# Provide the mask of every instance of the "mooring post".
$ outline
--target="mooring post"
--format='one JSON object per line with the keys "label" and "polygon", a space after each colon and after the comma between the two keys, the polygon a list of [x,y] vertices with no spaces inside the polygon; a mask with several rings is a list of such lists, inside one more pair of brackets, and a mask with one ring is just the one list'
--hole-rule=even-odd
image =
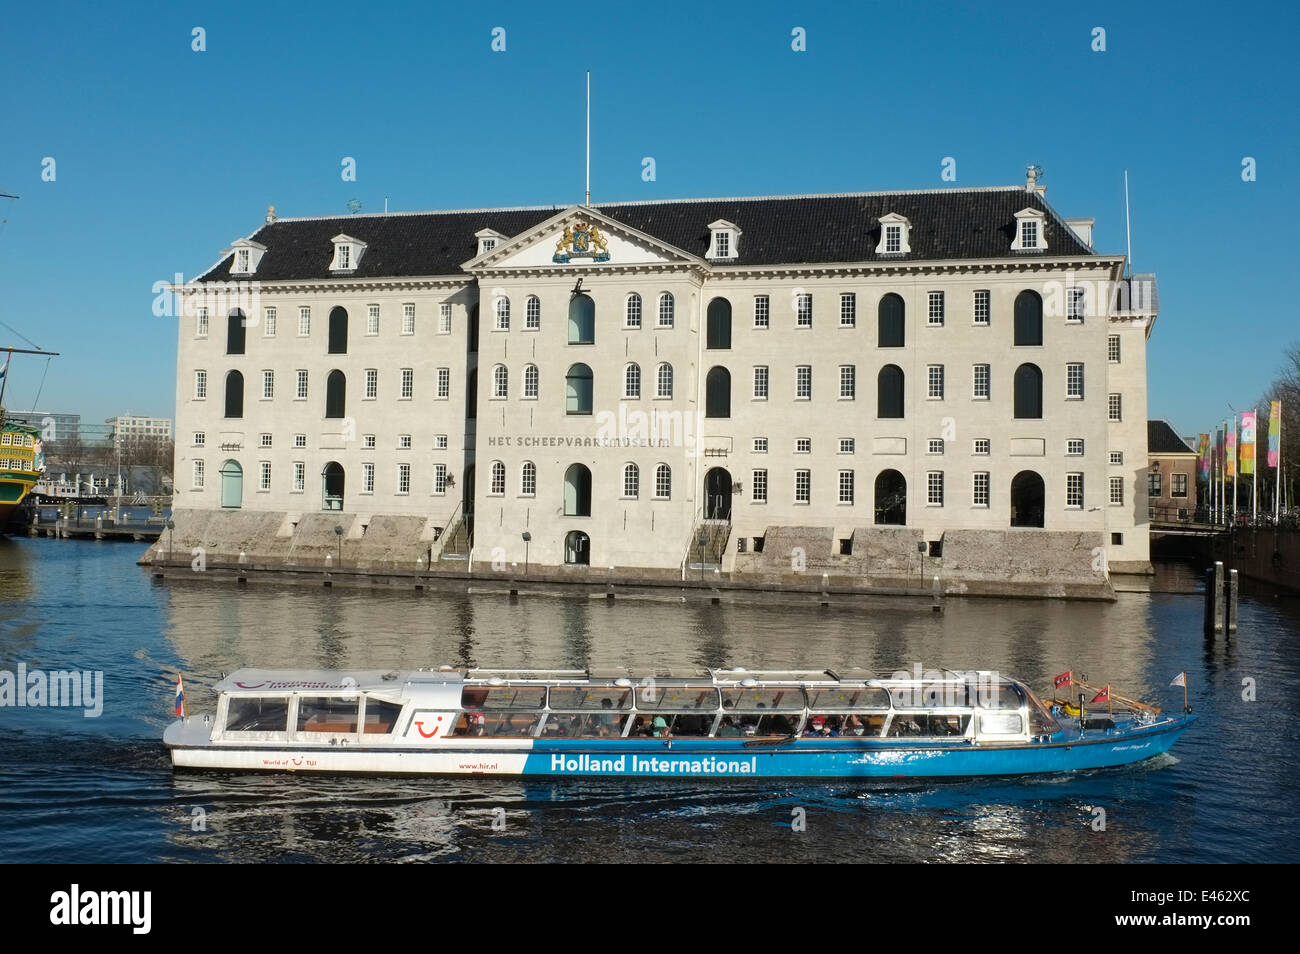
{"label": "mooring post", "polygon": [[939,576],[935,575],[932,581],[932,612],[942,612],[942,591]]}
{"label": "mooring post", "polygon": [[614,588],[613,580],[615,569],[611,564],[608,570],[605,598],[608,600],[613,600],[616,598]]}
{"label": "mooring post", "polygon": [[1225,613],[1225,632],[1236,632],[1238,620],[1238,569],[1229,570],[1226,598]]}
{"label": "mooring post", "polygon": [[1223,565],[1222,561],[1216,561],[1212,567],[1206,569],[1206,596],[1204,625],[1206,634],[1215,634],[1222,632],[1223,622],[1223,605],[1224,583]]}

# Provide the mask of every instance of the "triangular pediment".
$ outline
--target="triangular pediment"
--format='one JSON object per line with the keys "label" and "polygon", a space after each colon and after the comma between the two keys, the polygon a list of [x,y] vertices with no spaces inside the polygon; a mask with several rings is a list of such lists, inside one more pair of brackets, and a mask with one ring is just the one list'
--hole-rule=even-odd
{"label": "triangular pediment", "polygon": [[590,207],[571,206],[545,221],[465,263],[464,267],[470,271],[484,269],[588,268],[592,266],[636,266],[669,264],[704,265],[704,260],[609,217]]}

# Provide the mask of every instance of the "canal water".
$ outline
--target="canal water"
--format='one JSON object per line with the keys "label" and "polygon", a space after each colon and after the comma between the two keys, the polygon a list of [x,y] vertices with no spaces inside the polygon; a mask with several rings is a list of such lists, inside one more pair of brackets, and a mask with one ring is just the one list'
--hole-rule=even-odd
{"label": "canal water", "polygon": [[[0,669],[99,670],[104,673],[103,714],[87,719],[80,709],[0,708],[0,860],[16,862],[302,861],[429,860],[486,861],[841,861],[1294,862],[1300,860],[1300,692],[1300,600],[1262,591],[1242,597],[1239,632],[1230,640],[1203,637],[1199,594],[1124,594],[1112,604],[993,599],[949,600],[942,615],[923,607],[839,608],[504,596],[396,589],[354,589],[181,580],[156,583],[136,564],[142,545],[0,537]],[[1130,695],[1179,709],[1183,694],[1168,682],[1185,669],[1198,721],[1168,755],[1135,767],[1013,781],[863,782],[628,780],[375,779],[173,773],[159,738],[172,713],[176,671],[184,672],[192,712],[211,709],[215,680],[240,666],[398,668],[441,664],[580,668],[584,666],[806,668],[836,667],[996,669],[1043,687],[1067,668]]]}

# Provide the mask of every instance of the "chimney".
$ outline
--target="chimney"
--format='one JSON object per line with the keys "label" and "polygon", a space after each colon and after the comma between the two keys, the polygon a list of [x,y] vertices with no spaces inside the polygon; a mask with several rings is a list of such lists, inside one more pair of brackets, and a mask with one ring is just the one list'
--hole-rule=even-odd
{"label": "chimney", "polygon": [[274,223],[276,219],[275,212],[275,206],[270,204],[267,208],[266,222],[269,224]]}

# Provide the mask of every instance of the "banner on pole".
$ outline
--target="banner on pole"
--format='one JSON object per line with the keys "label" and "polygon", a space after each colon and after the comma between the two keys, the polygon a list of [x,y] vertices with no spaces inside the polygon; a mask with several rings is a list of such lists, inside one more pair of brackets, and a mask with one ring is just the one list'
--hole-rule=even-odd
{"label": "banner on pole", "polygon": [[1225,439],[1225,475],[1231,478],[1237,475],[1236,467],[1237,465],[1237,445],[1236,422],[1234,421],[1232,429],[1226,432]]}
{"label": "banner on pole", "polygon": [[1241,412],[1241,475],[1253,475],[1255,471],[1256,434],[1257,422],[1256,411]]}
{"label": "banner on pole", "polygon": [[1279,467],[1280,445],[1280,434],[1281,400],[1273,400],[1270,406],[1270,417],[1269,421],[1267,462],[1269,467],[1275,468]]}
{"label": "banner on pole", "polygon": [[1211,470],[1210,451],[1210,436],[1207,432],[1199,434],[1198,447],[1200,476],[1200,480],[1207,481],[1210,479]]}

